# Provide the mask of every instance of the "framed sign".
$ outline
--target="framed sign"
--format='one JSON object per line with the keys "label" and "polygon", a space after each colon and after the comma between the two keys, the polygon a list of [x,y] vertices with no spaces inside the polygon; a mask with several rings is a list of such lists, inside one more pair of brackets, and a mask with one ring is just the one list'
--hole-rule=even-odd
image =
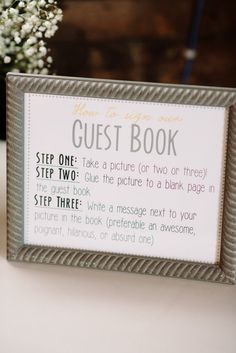
{"label": "framed sign", "polygon": [[8,182],[8,260],[65,265],[203,280],[226,283],[235,283],[236,245],[236,91],[232,89],[157,84],[17,74],[10,73],[7,78],[7,92],[8,114],[7,120]]}

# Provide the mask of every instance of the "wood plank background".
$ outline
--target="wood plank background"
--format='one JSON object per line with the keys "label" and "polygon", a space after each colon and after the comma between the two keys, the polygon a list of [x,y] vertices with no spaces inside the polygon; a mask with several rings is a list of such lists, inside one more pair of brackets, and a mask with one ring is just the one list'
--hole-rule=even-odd
{"label": "wood plank background", "polygon": [[[191,18],[192,0],[79,0],[65,0],[59,2],[64,11],[64,18],[56,35],[50,43],[54,60],[54,66],[56,73],[62,75],[132,80],[180,83],[184,62],[182,53],[184,48]],[[200,31],[198,53],[189,83],[208,85],[236,86],[235,64],[236,60],[236,0],[206,0]]]}

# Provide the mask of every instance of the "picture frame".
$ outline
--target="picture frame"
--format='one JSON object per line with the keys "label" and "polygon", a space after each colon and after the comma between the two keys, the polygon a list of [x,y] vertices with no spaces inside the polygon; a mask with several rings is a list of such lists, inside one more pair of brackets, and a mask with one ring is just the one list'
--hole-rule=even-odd
{"label": "picture frame", "polygon": [[[10,73],[7,76],[7,239],[7,260],[61,265],[95,269],[118,271],[133,273],[155,275],[230,284],[235,284],[236,280],[236,89],[225,88],[179,85],[133,82],[97,79],[34,75]],[[217,147],[219,151],[226,149],[222,153],[222,162],[224,165],[218,198],[222,198],[219,207],[221,214],[218,226],[220,234],[220,240],[214,240],[217,247],[219,258],[211,263],[188,259],[179,259],[174,257],[149,255],[148,250],[146,255],[123,252],[109,251],[97,249],[91,250],[49,245],[38,245],[27,243],[26,233],[28,218],[37,214],[26,211],[27,205],[27,184],[33,184],[31,175],[26,181],[27,170],[33,170],[32,163],[32,156],[29,163],[28,157],[31,155],[26,140],[34,123],[30,124],[26,122],[27,110],[30,105],[28,95],[36,95],[47,96],[64,97],[64,102],[68,101],[66,97],[81,97],[92,101],[97,100],[97,104],[103,100],[120,101],[120,107],[124,101],[131,104],[135,102],[142,103],[144,109],[151,104],[158,104],[169,105],[176,110],[195,107],[200,109],[206,107],[227,109],[227,119],[228,128],[225,127],[226,141]],[[42,148],[47,138],[47,128],[44,124],[44,133],[41,132]],[[173,135],[169,142],[169,153],[171,144],[173,153]],[[42,207],[49,205],[50,200],[46,198]],[[54,133],[51,139],[52,143],[58,138]],[[40,111],[37,106],[36,101],[34,112]],[[193,138],[196,131],[192,131]],[[35,127],[35,136],[37,131]]]}

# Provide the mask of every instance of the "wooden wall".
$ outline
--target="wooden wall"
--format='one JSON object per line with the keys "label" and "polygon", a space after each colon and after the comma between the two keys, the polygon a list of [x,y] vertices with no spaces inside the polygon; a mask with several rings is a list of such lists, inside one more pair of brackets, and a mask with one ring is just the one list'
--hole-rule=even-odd
{"label": "wooden wall", "polygon": [[[191,17],[192,0],[65,0],[59,2],[64,10],[64,18],[59,30],[50,44],[54,58],[56,72],[61,75],[68,75],[133,80],[167,82],[180,83],[184,62],[182,54],[185,44]],[[200,32],[198,56],[189,83],[211,85],[236,86],[235,64],[236,58],[236,31],[235,10],[236,4],[235,0],[206,0],[205,9]]]}

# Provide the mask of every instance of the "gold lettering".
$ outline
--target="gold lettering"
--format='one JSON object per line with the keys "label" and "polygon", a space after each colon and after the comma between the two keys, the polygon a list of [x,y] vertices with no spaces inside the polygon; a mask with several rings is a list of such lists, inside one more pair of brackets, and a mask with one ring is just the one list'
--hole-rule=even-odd
{"label": "gold lettering", "polygon": [[76,103],[76,105],[75,105],[73,114],[76,115],[83,117],[94,117],[98,115],[98,113],[97,111],[89,110],[87,107],[86,103]]}

